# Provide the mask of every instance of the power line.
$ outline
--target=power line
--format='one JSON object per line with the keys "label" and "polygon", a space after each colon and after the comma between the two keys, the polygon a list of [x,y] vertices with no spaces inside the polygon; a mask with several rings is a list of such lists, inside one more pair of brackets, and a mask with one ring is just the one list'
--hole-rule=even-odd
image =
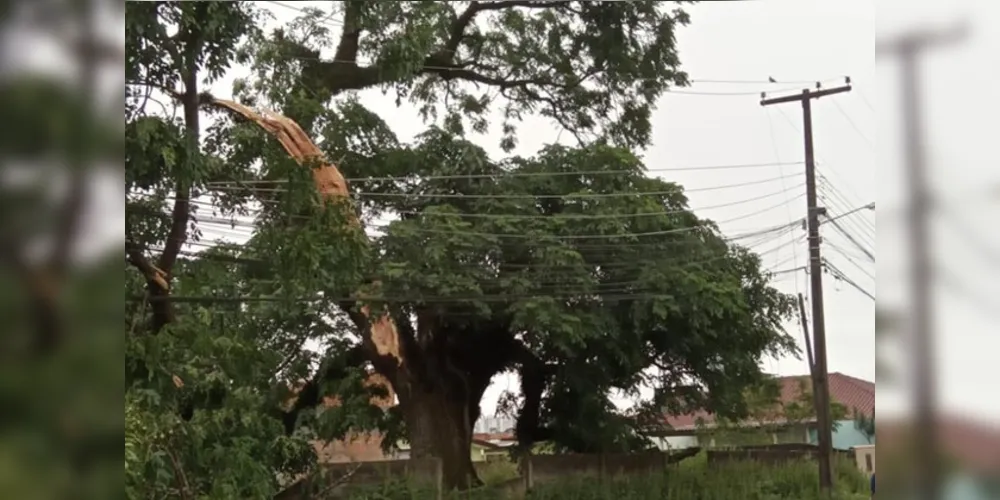
{"label": "power line", "polygon": [[834,278],[846,283],[868,297],[873,301],[876,301],[875,296],[850,278],[848,276],[827,260],[823,260],[827,269],[833,274]]}
{"label": "power line", "polygon": [[837,110],[841,113],[851,126],[866,143],[870,149],[875,149],[874,143],[865,135],[854,121],[850,116],[836,100],[832,100]]}
{"label": "power line", "polygon": [[826,219],[830,223],[856,247],[863,252],[870,261],[874,263],[876,260],[874,254],[871,252],[863,245],[848,231],[843,228],[839,223],[839,222],[833,219]]}
{"label": "power line", "polygon": [[[861,205],[861,203],[853,203],[826,177],[821,174],[819,176],[820,186],[820,192],[826,202],[840,211],[845,212],[850,210],[854,207]],[[874,248],[875,236],[876,232],[875,225],[866,217],[862,216],[848,219],[844,222],[853,225],[864,236],[869,239],[867,240]],[[842,203],[838,208],[834,206],[838,203]]]}
{"label": "power line", "polygon": [[[575,265],[565,265],[527,264],[515,265],[504,263],[492,263],[486,262],[479,265],[457,265],[452,268],[457,271],[501,273],[505,271],[528,278],[523,272],[546,271],[546,277],[532,281],[532,288],[539,292],[549,289],[566,292],[576,287],[586,287],[587,292],[624,292],[635,286],[648,286],[649,279],[633,279],[625,281],[600,281],[597,277],[588,274],[582,277],[596,280],[592,283],[582,283],[580,273],[606,272],[621,274],[642,273],[663,264],[678,265],[682,268],[698,267],[729,259],[728,254],[706,259],[682,259],[668,258],[651,261],[630,262],[618,267],[612,267],[605,263],[582,261]],[[485,286],[489,288],[506,286],[505,281],[513,275],[502,275],[491,279],[477,276],[475,286],[481,288]],[[802,268],[783,269],[761,268],[762,274],[776,276],[799,271]],[[270,285],[281,284],[280,280],[253,279],[240,281],[244,284]],[[560,277],[559,273],[552,273],[553,268],[576,272],[562,274],[563,280],[555,279]],[[763,255],[777,251],[780,246],[758,254]],[[216,260],[205,255],[205,260]],[[780,268],[783,264],[775,266]]]}
{"label": "power line", "polygon": [[[183,295],[159,296],[134,295],[126,298],[126,301],[136,302],[149,301],[169,301],[179,303],[212,304],[217,303],[280,303],[364,301],[380,303],[474,303],[478,302],[501,303],[519,300],[557,299],[566,300],[578,300],[581,306],[600,301],[608,301],[617,302],[635,300],[676,299],[675,294],[651,290],[630,290],[626,288],[610,290],[581,289],[577,290],[565,290],[558,293],[490,294],[458,296],[452,295],[423,295],[372,297],[356,296],[330,297],[319,296],[313,297],[250,296],[187,296]],[[800,271],[799,269],[786,269],[773,273],[788,273]]]}
{"label": "power line", "polygon": [[835,221],[855,214],[864,210],[875,210],[875,203],[873,202],[863,206],[857,207],[846,212],[837,215],[832,217],[828,216],[829,221]]}
{"label": "power line", "polygon": [[[815,156],[818,161],[817,166],[818,170],[823,171],[829,171],[833,175],[839,178],[839,173],[833,168],[826,169],[823,165],[830,165],[830,163],[825,161],[817,153]],[[792,120],[783,109],[779,108],[777,109],[785,121],[795,130],[802,133],[802,129],[797,125]],[[837,189],[830,180],[824,178],[821,173],[818,179],[824,180],[835,190]],[[847,206],[857,205],[858,203],[847,202]]]}
{"label": "power line", "polygon": [[877,281],[875,277],[872,273],[867,270],[860,264],[848,253],[843,250],[838,246],[834,244],[827,241],[826,243],[835,251],[842,256],[864,274],[874,281]]}
{"label": "power line", "polygon": [[[781,159],[774,129],[770,108],[764,107],[768,123],[768,128],[775,160],[780,163]],[[792,248],[793,258],[793,262],[796,267],[799,265],[799,259],[798,250],[797,246]],[[791,223],[794,219],[790,202],[786,206],[789,223]],[[801,294],[800,284],[797,276],[794,281],[794,286],[797,294]],[[778,168],[783,176],[786,173],[783,166]],[[782,181],[782,188],[787,187],[783,179]]]}
{"label": "power line", "polygon": [[864,104],[873,112],[877,112],[876,111],[871,103],[867,98],[863,92],[862,93],[859,89],[855,89],[858,91],[857,94],[861,99]]}
{"label": "power line", "polygon": [[[750,218],[786,205],[789,201],[782,201],[781,203],[725,220],[716,222],[712,221],[687,227],[637,233],[568,235],[532,234],[526,232],[512,233],[498,233],[467,231],[452,231],[419,227],[406,227],[402,230],[423,233],[446,234],[473,236],[524,239],[605,239],[630,238],[644,236],[656,236],[686,232],[712,227],[717,224],[725,224]],[[623,214],[571,214],[556,216],[550,216],[535,214],[523,214],[451,213],[444,212],[438,213],[399,211],[403,214],[443,217],[468,217],[511,220],[543,220],[557,222],[563,220],[581,219],[585,220],[616,219],[650,216],[661,216],[675,214],[690,213],[689,209],[670,212]],[[367,225],[364,229],[377,230],[392,228],[392,223],[385,225]],[[748,200],[742,201],[705,208],[718,208],[745,204]],[[790,224],[775,226],[782,229]],[[805,195],[801,194],[794,199],[800,198]]]}
{"label": "power line", "polygon": [[[550,199],[570,200],[585,199],[630,198],[649,196],[669,196],[683,193],[678,189],[658,191],[638,191],[603,193],[590,193],[586,192],[574,193],[547,194],[509,193],[486,194],[480,193],[463,194],[455,193],[437,193],[375,192],[359,191],[350,193],[352,196],[374,198],[382,197],[391,198],[410,198],[455,199],[469,200],[473,199],[506,200],[527,200]],[[215,190],[226,191],[244,191],[268,193],[284,193],[289,191],[284,188],[260,188],[237,186],[215,186]],[[788,191],[782,190],[758,197],[744,200],[736,204],[741,204],[784,194]],[[794,188],[801,188],[802,184],[798,184]]]}
{"label": "power line", "polygon": [[[408,215],[417,215],[446,218],[450,217],[516,220],[549,220],[553,221],[574,220],[592,220],[625,219],[685,214],[695,212],[691,210],[673,210],[660,212],[643,212],[628,214],[617,213],[613,214],[558,214],[554,215],[536,214],[508,214],[472,213],[451,213],[447,212],[433,213],[413,211],[397,211],[396,213]],[[738,217],[716,222],[721,224],[743,220],[781,207],[794,200],[803,196],[801,193],[798,197],[757,211],[742,215]],[[740,205],[773,197],[772,195],[718,205],[703,207],[699,210],[722,208]]]}
{"label": "power line", "polygon": [[[699,171],[769,168],[776,166],[783,166],[802,165],[801,161],[796,162],[773,163],[752,163],[677,167],[645,168],[641,170],[600,170],[540,172],[504,172],[493,174],[470,174],[426,175],[416,174],[408,176],[362,177],[345,178],[347,183],[379,182],[394,182],[447,180],[497,179],[527,177],[595,176],[604,175],[633,175],[656,172]],[[802,174],[784,176],[736,184],[687,189],[684,191],[704,191],[747,186],[772,182]],[[268,180],[220,181],[205,183],[209,186],[226,186],[250,184],[284,184],[290,181],[282,179]]]}
{"label": "power line", "polygon": [[[626,295],[634,295],[632,288],[637,285],[649,285],[648,279],[617,282],[600,282],[590,285],[579,291],[574,291],[566,285],[585,286],[579,283],[554,282],[550,283],[535,282],[536,288],[556,288],[563,294],[569,296],[586,295],[598,293],[618,293],[631,292]],[[726,254],[704,259],[676,259],[672,257],[656,259],[651,262],[652,266],[641,261],[621,262],[629,265],[623,271],[639,271],[651,269],[657,264],[671,263],[678,264],[683,268],[698,267],[729,259],[731,255]],[[513,265],[486,262],[481,265],[468,267],[466,269],[483,270],[498,272],[507,269],[537,270],[575,267],[570,265],[534,264]],[[450,297],[426,295],[420,295],[404,298],[390,299],[394,301],[462,301],[478,300],[484,297],[489,300],[500,298],[504,300],[511,299],[511,295],[497,295],[481,294],[474,297]],[[585,267],[603,269],[609,264],[583,261],[577,264],[576,268]],[[259,301],[268,302],[286,300],[286,298],[272,297],[260,299],[249,297],[238,301],[249,302]],[[767,274],[779,275],[797,271],[797,269],[774,270],[762,269]],[[778,251],[782,247],[786,246],[791,242],[786,242],[757,254],[761,256]],[[556,295],[551,293],[539,293],[544,290],[536,289],[532,298],[549,297]],[[279,280],[253,280],[257,284],[278,284]],[[477,286],[486,285],[497,282],[497,280],[477,281]],[[217,256],[198,253],[194,255],[212,260]],[[199,302],[209,300],[202,297],[194,300]],[[319,297],[300,300],[322,300]],[[463,265],[455,265],[456,270],[462,269]],[[222,298],[221,301],[228,302],[231,298]],[[349,297],[338,300],[350,300]],[[222,256],[228,261],[228,256]],[[374,300],[384,300],[378,297]]]}
{"label": "power line", "polygon": [[[659,250],[672,245],[686,245],[690,243],[682,239],[650,242],[628,241],[609,243],[582,243],[576,242],[571,245],[573,249],[589,250],[600,249],[618,250],[629,249],[642,249]],[[801,225],[802,219],[792,223],[769,227],[764,229],[752,230],[732,236],[718,235],[719,241],[734,242],[756,238],[771,238],[758,241],[761,243],[779,238],[785,234],[792,232]],[[547,241],[545,245],[536,245],[536,249],[554,245],[564,247],[566,239],[556,239],[552,241]],[[199,241],[186,241],[186,245],[210,248],[215,246]],[[245,239],[249,239],[254,235],[250,233],[238,233],[235,235]],[[701,228],[710,229],[709,224],[692,228],[677,228],[689,230]],[[634,233],[625,233],[617,237],[626,238],[634,235]],[[664,236],[671,234],[679,234],[686,231],[677,231],[673,233],[665,233]],[[220,244],[235,244],[237,243],[221,242],[216,242]],[[462,231],[455,231],[453,234],[462,235]],[[615,235],[607,235],[609,239],[613,239]],[[375,235],[376,239],[381,235]]]}
{"label": "power line", "polygon": [[691,83],[726,84],[742,85],[763,84],[769,84],[806,85],[813,85],[817,83],[823,83],[843,80],[842,77],[833,77],[820,80],[783,80],[779,81],[766,79],[752,80],[724,79],[690,79]]}

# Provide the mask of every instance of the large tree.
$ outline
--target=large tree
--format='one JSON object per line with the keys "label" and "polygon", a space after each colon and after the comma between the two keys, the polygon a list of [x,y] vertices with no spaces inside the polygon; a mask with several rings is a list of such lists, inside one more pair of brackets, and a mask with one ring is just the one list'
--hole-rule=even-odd
{"label": "large tree", "polygon": [[[219,443],[233,435],[231,416],[256,404],[263,418],[277,417],[294,434],[324,393],[341,392],[363,366],[371,365],[392,383],[414,456],[440,456],[448,485],[462,487],[477,482],[468,451],[483,392],[497,373],[518,371],[522,381],[517,434],[523,446],[542,439],[579,452],[622,447],[634,420],[614,412],[608,396],[614,390],[633,391],[645,384],[656,385],[664,401],[676,401],[671,389],[684,385],[687,400],[723,415],[745,412],[741,390],[760,380],[760,357],[792,347],[780,326],[792,302],[770,287],[758,257],[691,212],[679,185],[645,177],[642,162],[628,150],[649,144],[651,108],[665,88],[686,83],[675,50],[674,31],[687,17],[656,2],[494,2],[342,2],[335,14],[343,29],[335,39],[329,32],[330,15],[310,14],[268,37],[255,37],[252,13],[245,4],[130,4],[128,79],[142,88],[157,87],[183,104],[184,124],[140,113],[129,120],[128,188],[134,194],[126,226],[130,263],[142,272],[150,298],[150,332],[171,340],[142,341],[191,348],[195,354],[173,356],[152,371],[146,350],[135,364],[137,375],[159,374],[158,388],[173,395],[181,420],[204,418],[215,426]],[[550,146],[533,157],[497,161],[462,137],[466,128],[483,131],[492,108],[503,110],[504,147],[515,145],[517,121],[531,112],[549,116],[580,139],[581,147]],[[269,105],[293,119],[253,123],[232,112],[201,139],[199,113],[219,108],[217,100],[200,92],[198,75],[215,78],[237,57],[240,37],[252,35],[255,78],[236,90],[239,101]],[[240,212],[254,214],[253,239],[240,249],[199,258],[226,262],[227,279],[208,282],[195,271],[189,284],[175,269],[185,241],[197,238],[199,223]],[[344,92],[371,88],[389,90],[420,105],[428,118],[442,118],[413,144],[402,144],[386,123]],[[274,411],[275,399],[259,397],[265,387],[284,386],[306,373],[309,357],[300,354],[303,339],[321,339],[333,346],[290,410]],[[205,350],[199,334],[209,328],[242,349]],[[373,215],[393,216],[373,237],[361,232],[358,216],[370,225]],[[261,440],[278,439],[263,422],[241,430]],[[206,218],[191,213],[200,203],[220,213]],[[241,394],[234,404],[213,396],[226,391]],[[227,327],[205,321],[216,313],[230,319]],[[317,144],[327,163],[302,152]],[[355,335],[343,335],[336,322],[347,319]],[[188,382],[170,375],[172,369],[187,370]],[[334,46],[333,58],[320,57],[324,46]],[[289,465],[291,458],[280,455],[270,463]],[[349,188],[361,202],[345,203]]]}

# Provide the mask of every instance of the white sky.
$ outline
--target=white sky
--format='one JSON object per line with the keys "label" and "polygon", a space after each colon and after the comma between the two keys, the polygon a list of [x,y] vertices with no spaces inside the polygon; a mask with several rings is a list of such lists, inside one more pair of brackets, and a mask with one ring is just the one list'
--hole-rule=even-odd
{"label": "white sky", "polygon": [[[880,36],[926,21],[946,23],[961,12],[974,21],[973,27],[990,25],[1000,14],[997,2],[911,2],[904,0],[879,0],[877,25],[874,2],[864,0],[801,2],[790,0],[770,0],[766,2],[708,2],[689,8],[693,23],[679,34],[682,62],[693,79],[698,80],[809,81],[851,76],[856,91],[813,103],[816,149],[822,172],[834,185],[831,211],[835,213],[877,200],[889,226],[876,240],[892,257],[881,265],[890,278],[882,304],[905,304],[905,249],[898,212],[902,198],[896,73],[892,64],[884,63],[876,70],[873,46],[877,28]],[[943,50],[927,58],[925,92],[930,97],[927,115],[936,190],[972,229],[989,227],[998,205],[983,196],[988,186],[1000,186],[1000,173],[982,161],[992,159],[996,128],[981,122],[996,116],[1000,101],[996,93],[966,91],[975,80],[994,82],[1000,69],[994,63],[999,33],[982,29],[962,49]],[[645,157],[649,167],[792,161],[802,159],[801,112],[795,104],[761,108],[755,95],[706,95],[672,94],[664,97],[654,117],[654,144]],[[943,290],[937,301],[940,326],[938,380],[942,403],[949,409],[991,418],[1000,415],[1000,398],[983,397],[983,384],[1000,342],[991,333],[988,311]],[[874,302],[850,287],[827,280],[825,287],[830,370],[874,380]],[[939,263],[986,300],[998,289],[1000,266],[975,253],[950,222],[939,224],[936,253]],[[767,170],[671,173],[670,179],[692,189],[792,174],[794,166]],[[868,291],[875,294],[874,266],[856,257],[860,270],[831,246],[859,254],[843,237],[826,227],[826,257]],[[411,108],[396,110],[391,100],[373,92],[365,93],[365,104],[385,114],[393,113],[398,134],[406,138],[424,129]],[[800,197],[780,208],[723,229],[738,231],[783,223],[804,215],[804,203]],[[763,195],[776,187],[769,185],[730,190],[690,193],[692,207],[716,205]],[[531,120],[522,127],[519,154],[529,154],[557,138],[557,132],[546,122]],[[722,93],[755,92],[799,86],[756,84],[742,85],[701,83],[688,90]],[[771,200],[700,213],[718,220],[730,219],[775,203]],[[782,374],[805,374],[806,364],[793,358],[766,362],[764,369]],[[884,384],[882,412],[899,413],[904,407],[905,395]],[[497,381],[483,401],[484,410],[490,414],[500,391],[517,386],[510,377]],[[797,279],[783,279],[776,284],[786,292],[806,291],[806,276],[799,274]],[[282,23],[293,19],[299,12],[264,1]],[[797,256],[803,264],[806,248],[802,243],[795,252],[768,256],[769,265]],[[876,238],[859,220],[846,225],[863,242]],[[213,87],[215,95],[229,96],[231,77]],[[994,230],[978,236],[1000,250],[1000,238]],[[888,134],[892,141],[879,144],[878,155],[874,155],[877,134]],[[327,2],[295,2],[296,6],[325,6]],[[480,142],[495,151],[495,136]]]}

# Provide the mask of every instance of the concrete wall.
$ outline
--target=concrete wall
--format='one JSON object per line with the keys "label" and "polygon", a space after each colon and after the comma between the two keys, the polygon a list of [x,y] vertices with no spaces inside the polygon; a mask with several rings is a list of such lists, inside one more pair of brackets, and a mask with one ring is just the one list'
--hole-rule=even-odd
{"label": "concrete wall", "polygon": [[540,455],[529,457],[525,469],[524,479],[528,488],[538,483],[564,478],[570,475],[606,477],[633,474],[640,474],[666,470],[670,454],[658,452],[647,452],[631,454],[586,454]]}
{"label": "concrete wall", "polygon": [[676,450],[680,450],[699,446],[699,440],[697,436],[668,436],[664,437],[660,437],[652,438],[653,443],[660,451]]}
{"label": "concrete wall", "polygon": [[860,470],[864,473],[870,475],[875,473],[875,445],[866,445],[862,446],[854,447],[855,460]]}
{"label": "concrete wall", "polygon": [[[842,420],[836,422],[839,424],[833,434],[833,449],[849,450],[855,447],[875,444],[875,437],[869,442],[865,434],[857,429],[853,420]],[[809,430],[809,440],[810,444],[818,444],[818,431],[814,428]]]}

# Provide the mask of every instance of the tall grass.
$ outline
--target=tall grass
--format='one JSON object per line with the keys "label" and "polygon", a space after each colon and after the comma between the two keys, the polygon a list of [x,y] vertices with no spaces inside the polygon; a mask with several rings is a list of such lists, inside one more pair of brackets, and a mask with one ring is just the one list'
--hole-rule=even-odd
{"label": "tall grass", "polygon": [[[779,465],[765,465],[752,462],[741,462],[709,467],[705,455],[700,455],[672,467],[659,474],[624,476],[602,480],[595,477],[567,475],[559,480],[537,484],[525,497],[510,488],[492,488],[488,485],[475,491],[458,493],[445,497],[449,500],[504,500],[514,498],[529,500],[795,500],[819,500],[818,474],[815,462],[801,461]],[[432,500],[438,497],[432,488],[396,483],[388,483],[379,486],[358,490],[350,496],[351,500]],[[852,462],[839,459],[836,463],[836,484],[833,500],[869,500],[868,482]],[[495,467],[505,467],[496,477],[509,477],[508,466],[502,464]],[[483,471],[484,480],[489,475]]]}
{"label": "tall grass", "polygon": [[[535,500],[596,500],[600,499],[629,500],[816,500],[821,498],[818,483],[818,471],[814,462],[802,461],[777,466],[746,462],[740,462],[708,468],[704,455],[669,469],[663,474],[640,476],[626,476],[602,481],[592,478],[566,478],[557,483],[539,484],[528,498]],[[845,461],[837,464],[835,500],[868,500],[866,479],[853,465]]]}

